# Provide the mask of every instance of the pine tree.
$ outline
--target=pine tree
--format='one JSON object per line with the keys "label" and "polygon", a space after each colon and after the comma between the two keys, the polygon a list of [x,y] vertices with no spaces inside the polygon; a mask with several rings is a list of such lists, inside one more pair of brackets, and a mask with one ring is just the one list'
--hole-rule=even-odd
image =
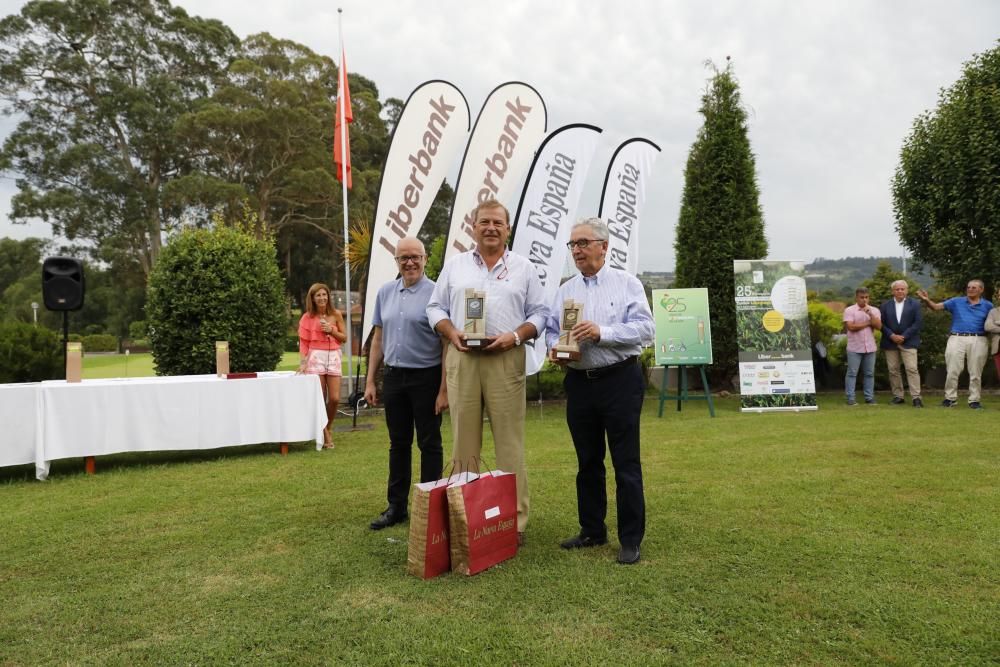
{"label": "pine tree", "polygon": [[714,368],[712,375],[717,381],[727,379],[736,373],[738,361],[735,318],[733,260],[765,258],[768,249],[756,180],[755,162],[748,136],[747,115],[741,101],[738,83],[729,64],[722,72],[710,64],[715,73],[703,94],[700,111],[705,120],[691,149],[685,170],[685,183],[675,242],[676,262],[676,288],[705,287],[709,292]]}

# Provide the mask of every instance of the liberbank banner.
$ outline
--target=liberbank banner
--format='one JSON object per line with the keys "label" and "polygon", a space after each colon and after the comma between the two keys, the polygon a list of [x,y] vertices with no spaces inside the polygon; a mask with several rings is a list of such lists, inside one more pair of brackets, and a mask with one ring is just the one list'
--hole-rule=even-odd
{"label": "liberbank banner", "polygon": [[734,264],[737,336],[741,395],[741,411],[746,412],[816,410],[816,402],[807,306],[806,285],[804,277],[805,263],[800,261],[736,260]]}
{"label": "liberbank banner", "polygon": [[371,240],[362,334],[362,340],[366,340],[370,332],[376,295],[379,288],[398,275],[395,253],[396,244],[403,237],[417,235],[450,167],[460,151],[469,130],[470,114],[468,105],[462,93],[453,84],[435,79],[420,85],[411,93],[396,124],[383,170]]}
{"label": "liberbank banner", "polygon": [[518,188],[547,129],[547,114],[543,100],[534,88],[521,82],[508,82],[494,89],[487,98],[477,119],[468,143],[457,183],[444,259],[472,249],[476,245],[472,235],[475,208],[485,200],[493,198],[511,208]]}
{"label": "liberbank banner", "polygon": [[[532,164],[514,222],[512,250],[531,261],[543,286],[546,304],[553,301],[559,286],[568,251],[566,245],[570,235],[570,229],[577,219],[579,203],[601,130],[593,125],[571,124],[555,130],[544,140]],[[544,335],[539,335],[533,346],[527,346],[526,359],[526,372],[530,375],[538,372],[545,360],[545,348]]]}

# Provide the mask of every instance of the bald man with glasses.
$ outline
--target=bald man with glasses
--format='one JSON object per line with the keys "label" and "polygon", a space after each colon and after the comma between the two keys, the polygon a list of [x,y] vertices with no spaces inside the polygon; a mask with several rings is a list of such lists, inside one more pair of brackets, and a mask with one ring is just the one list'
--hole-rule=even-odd
{"label": "bald man with glasses", "polygon": [[387,509],[370,524],[370,529],[379,530],[406,521],[411,478],[411,457],[414,428],[421,457],[420,482],[439,480],[443,465],[443,453],[441,431],[441,412],[448,407],[447,387],[443,374],[444,343],[427,322],[426,307],[436,284],[425,276],[426,254],[423,244],[417,238],[405,237],[398,242],[395,255],[401,276],[379,288],[374,306],[373,331],[364,399],[371,405],[377,405],[378,397],[375,378],[380,366],[384,365],[382,400],[390,440]]}

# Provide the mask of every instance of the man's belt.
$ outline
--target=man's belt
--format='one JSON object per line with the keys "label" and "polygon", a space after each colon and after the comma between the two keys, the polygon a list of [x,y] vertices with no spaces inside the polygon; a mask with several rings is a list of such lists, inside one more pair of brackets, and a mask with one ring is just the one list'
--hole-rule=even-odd
{"label": "man's belt", "polygon": [[422,367],[409,367],[393,366],[388,364],[384,364],[385,371],[390,372],[421,372],[435,370],[440,372],[441,363],[434,366]]}
{"label": "man's belt", "polygon": [[587,369],[580,369],[568,368],[569,371],[583,375],[588,379],[597,379],[612,373],[625,367],[635,364],[638,358],[636,354],[621,361],[602,367]]}
{"label": "man's belt", "polygon": [[966,333],[954,332],[950,332],[950,334],[948,335],[955,336],[985,336],[988,334],[982,333]]}

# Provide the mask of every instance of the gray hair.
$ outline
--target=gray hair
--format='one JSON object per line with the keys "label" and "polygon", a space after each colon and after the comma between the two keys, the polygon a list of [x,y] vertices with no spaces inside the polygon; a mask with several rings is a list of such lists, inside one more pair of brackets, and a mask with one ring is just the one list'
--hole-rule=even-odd
{"label": "gray hair", "polygon": [[598,240],[605,241],[609,240],[610,235],[609,230],[605,222],[601,218],[595,217],[590,218],[582,218],[573,225],[572,230],[582,226],[588,226],[594,235]]}
{"label": "gray hair", "polygon": [[985,282],[979,279],[973,279],[969,281],[970,285],[972,283],[978,283],[981,289],[985,290]]}
{"label": "gray hair", "polygon": [[906,280],[899,279],[901,280],[899,280],[894,281],[891,285],[891,289],[896,289],[897,285],[901,285],[905,287],[909,288],[909,286]]}

